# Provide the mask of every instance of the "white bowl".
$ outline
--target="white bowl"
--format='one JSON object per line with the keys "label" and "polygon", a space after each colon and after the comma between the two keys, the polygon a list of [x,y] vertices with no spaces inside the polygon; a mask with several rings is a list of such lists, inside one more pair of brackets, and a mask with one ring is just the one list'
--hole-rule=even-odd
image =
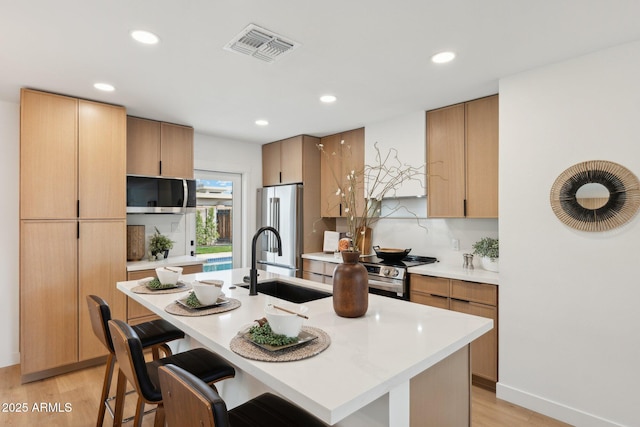
{"label": "white bowl", "polygon": [[210,305],[215,304],[219,297],[221,293],[224,282],[220,280],[207,280],[208,283],[197,281],[192,282],[191,286],[192,285],[195,295],[200,303],[203,305]]}
{"label": "white bowl", "polygon": [[159,280],[162,285],[175,285],[177,282],[182,272],[182,267],[176,267],[170,266],[172,267],[159,267],[155,269],[156,274]]}
{"label": "white bowl", "polygon": [[[274,333],[284,335],[288,337],[297,337],[301,330],[303,324],[304,318],[278,309],[273,305],[267,305],[265,308],[265,314],[268,322],[271,328]],[[299,314],[303,314],[308,311],[308,307],[303,305],[298,305],[279,303],[276,305]]]}

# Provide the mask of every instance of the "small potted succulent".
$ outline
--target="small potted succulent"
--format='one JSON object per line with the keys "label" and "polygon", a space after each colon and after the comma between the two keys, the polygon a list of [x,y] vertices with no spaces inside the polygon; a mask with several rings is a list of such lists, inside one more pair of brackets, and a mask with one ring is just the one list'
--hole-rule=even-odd
{"label": "small potted succulent", "polygon": [[174,242],[166,236],[161,234],[155,226],[155,232],[152,236],[150,240],[149,247],[149,251],[153,257],[160,259],[167,258],[169,250],[173,247]]}
{"label": "small potted succulent", "polygon": [[473,244],[474,254],[479,255],[482,260],[482,267],[486,270],[497,272],[499,271],[499,240],[489,237],[485,237]]}

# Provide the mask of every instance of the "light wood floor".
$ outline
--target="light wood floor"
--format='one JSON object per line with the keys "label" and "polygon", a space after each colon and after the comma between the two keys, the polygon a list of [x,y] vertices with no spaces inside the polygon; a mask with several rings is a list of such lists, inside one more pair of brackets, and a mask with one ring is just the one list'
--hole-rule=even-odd
{"label": "light wood floor", "polygon": [[[94,367],[44,380],[21,385],[19,365],[0,369],[0,426],[18,426],[79,427],[94,426],[97,412],[104,371],[104,366]],[[528,426],[543,427],[567,426],[568,425],[496,398],[495,394],[473,386],[472,395],[472,427],[524,427]],[[127,400],[128,407],[125,411],[125,416],[132,415],[135,398],[132,394]],[[153,426],[153,416],[146,416],[142,425],[149,427]],[[18,413],[15,406],[26,402],[27,412]],[[107,412],[104,427],[112,426],[112,420]]]}

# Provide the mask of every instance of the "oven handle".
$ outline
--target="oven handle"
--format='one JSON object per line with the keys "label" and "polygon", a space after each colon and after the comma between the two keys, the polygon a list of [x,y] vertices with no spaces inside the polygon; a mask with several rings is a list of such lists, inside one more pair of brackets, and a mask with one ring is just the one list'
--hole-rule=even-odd
{"label": "oven handle", "polygon": [[369,285],[376,285],[373,287],[376,287],[380,289],[386,290],[394,292],[398,292],[398,288],[399,289],[401,294],[404,290],[402,284],[392,284],[388,282],[385,282],[377,280],[369,279],[368,281]]}

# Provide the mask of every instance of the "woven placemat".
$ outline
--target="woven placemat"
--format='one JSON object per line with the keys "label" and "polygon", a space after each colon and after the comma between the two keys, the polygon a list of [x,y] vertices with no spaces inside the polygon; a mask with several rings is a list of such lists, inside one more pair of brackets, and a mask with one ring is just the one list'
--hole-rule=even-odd
{"label": "woven placemat", "polygon": [[156,290],[148,288],[146,285],[139,285],[131,289],[132,292],[140,294],[165,294],[178,293],[186,291],[192,289],[191,285],[184,283],[179,282],[178,287],[174,288],[166,289],[158,289]]}
{"label": "woven placemat", "polygon": [[239,335],[237,335],[231,340],[230,345],[231,350],[240,355],[246,358],[254,360],[272,362],[284,362],[300,360],[312,357],[324,351],[330,345],[331,340],[328,334],[319,328],[303,326],[302,330],[315,335],[319,338],[297,347],[290,347],[282,350],[272,351],[265,350]]}
{"label": "woven placemat", "polygon": [[229,303],[215,307],[199,309],[190,309],[175,301],[165,307],[165,311],[171,314],[182,316],[195,317],[221,313],[233,310],[241,306],[241,302],[239,300],[232,298],[228,298]]}

